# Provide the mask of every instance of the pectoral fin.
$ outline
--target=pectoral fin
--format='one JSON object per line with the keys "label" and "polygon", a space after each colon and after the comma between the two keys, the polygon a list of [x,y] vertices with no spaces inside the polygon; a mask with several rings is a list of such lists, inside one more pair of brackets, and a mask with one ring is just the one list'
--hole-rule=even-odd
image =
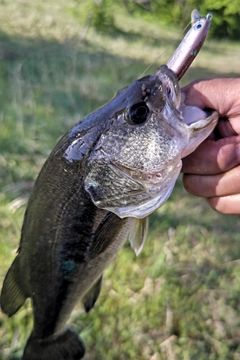
{"label": "pectoral fin", "polygon": [[[106,262],[110,262],[117,254],[118,250],[122,247],[124,243],[127,239],[131,226],[128,218],[122,219],[118,217],[112,213],[108,213],[96,230],[91,247],[89,251],[90,261],[94,260],[95,264],[102,261]],[[102,276],[102,271],[105,266],[105,264],[100,272],[98,279],[83,297],[82,301],[86,312],[89,312],[93,307],[99,295],[101,290]]]}
{"label": "pectoral fin", "polygon": [[98,298],[99,294],[100,294],[102,281],[102,275],[97,281],[84,296],[82,299],[83,304],[86,312],[88,313],[93,307]]}
{"label": "pectoral fin", "polygon": [[9,270],[8,271],[4,281],[0,299],[2,311],[10,317],[16,313],[18,309],[22,306],[25,301],[27,297],[27,296],[22,289],[19,283],[19,268],[18,264],[19,260],[19,255],[18,255],[13,262]]}
{"label": "pectoral fin", "polygon": [[137,256],[138,256],[143,248],[147,236],[148,228],[148,217],[146,217],[142,219],[131,218],[132,222],[132,227],[129,236],[129,241],[131,246],[135,252]]}
{"label": "pectoral fin", "polygon": [[[109,213],[104,219],[97,229],[95,233],[91,249],[90,250],[90,254],[91,258],[98,256],[98,255],[106,250],[108,246],[110,246],[113,242],[122,241],[121,237],[124,236],[124,231],[122,231],[124,227],[128,222],[128,218],[122,219],[118,217],[114,214],[113,213]],[[127,238],[127,234],[126,237],[124,240],[128,239]]]}

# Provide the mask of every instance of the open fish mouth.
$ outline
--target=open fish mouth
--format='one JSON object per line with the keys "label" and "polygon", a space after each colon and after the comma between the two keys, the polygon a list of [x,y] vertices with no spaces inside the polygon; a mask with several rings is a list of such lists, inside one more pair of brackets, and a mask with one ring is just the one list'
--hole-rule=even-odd
{"label": "open fish mouth", "polygon": [[215,116],[216,112],[215,110],[211,109],[201,109],[198,107],[189,105],[185,105],[184,102],[183,102],[180,107],[179,111],[183,120],[186,125],[191,126],[192,124],[196,124],[197,122],[201,122],[206,120],[207,119]]}
{"label": "open fish mouth", "polygon": [[156,74],[162,82],[163,92],[165,96],[166,101],[170,106],[172,112],[176,115],[179,120],[183,122],[187,125],[189,125],[199,122],[197,121],[205,120],[210,117],[215,116],[216,112],[212,109],[201,109],[195,106],[187,105],[184,103],[185,97],[185,93],[181,92],[178,80],[176,74],[170,69],[169,69],[167,65],[162,65],[159,69]]}

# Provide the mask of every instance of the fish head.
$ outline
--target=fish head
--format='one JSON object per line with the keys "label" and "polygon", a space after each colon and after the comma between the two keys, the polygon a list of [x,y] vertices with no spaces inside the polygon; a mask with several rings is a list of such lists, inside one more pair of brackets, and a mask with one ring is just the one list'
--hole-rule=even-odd
{"label": "fish head", "polygon": [[[111,211],[122,218],[127,217],[143,218],[151,213],[165,203],[172,191],[182,166],[182,158],[192,152],[212,131],[217,121],[217,113],[206,114],[202,112],[199,120],[199,113],[195,116],[196,110],[188,112],[183,103],[179,84],[175,74],[164,65],[152,76],[146,76],[136,81],[126,89],[121,90],[111,102],[106,105],[115,109],[107,127],[100,134],[88,157],[84,185],[92,200],[97,207]],[[182,107],[188,118],[188,124],[184,119]]]}

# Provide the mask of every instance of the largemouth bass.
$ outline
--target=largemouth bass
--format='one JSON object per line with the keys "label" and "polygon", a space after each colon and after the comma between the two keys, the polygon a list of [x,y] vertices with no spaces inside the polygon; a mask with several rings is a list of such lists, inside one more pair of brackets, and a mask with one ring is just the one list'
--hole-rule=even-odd
{"label": "largemouth bass", "polygon": [[147,227],[147,216],[162,205],[170,195],[181,168],[181,159],[193,151],[212,131],[219,117],[215,111],[201,112],[201,118],[192,111],[191,120],[186,122],[184,116],[187,108],[182,102],[177,76],[167,66],[163,66],[152,76],[146,76],[134,82],[128,87],[120,91],[107,104],[86,117],[70,129],[58,143],[45,163],[37,179],[26,210],[18,253],[5,278],[1,295],[1,309],[9,316],[13,316],[29,296],[32,300],[34,325],[23,354],[23,360],[72,360],[81,359],[84,355],[84,345],[79,336],[66,327],[66,323],[77,301],[81,299],[87,313],[94,305],[100,292],[103,271],[114,258],[128,238],[137,255],[141,250],[146,239]]}

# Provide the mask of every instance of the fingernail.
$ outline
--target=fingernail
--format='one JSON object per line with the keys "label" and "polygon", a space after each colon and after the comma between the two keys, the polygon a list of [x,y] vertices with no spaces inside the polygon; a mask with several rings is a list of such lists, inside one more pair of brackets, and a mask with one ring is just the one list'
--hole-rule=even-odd
{"label": "fingernail", "polygon": [[240,144],[237,144],[236,147],[236,152],[239,163],[240,161]]}

